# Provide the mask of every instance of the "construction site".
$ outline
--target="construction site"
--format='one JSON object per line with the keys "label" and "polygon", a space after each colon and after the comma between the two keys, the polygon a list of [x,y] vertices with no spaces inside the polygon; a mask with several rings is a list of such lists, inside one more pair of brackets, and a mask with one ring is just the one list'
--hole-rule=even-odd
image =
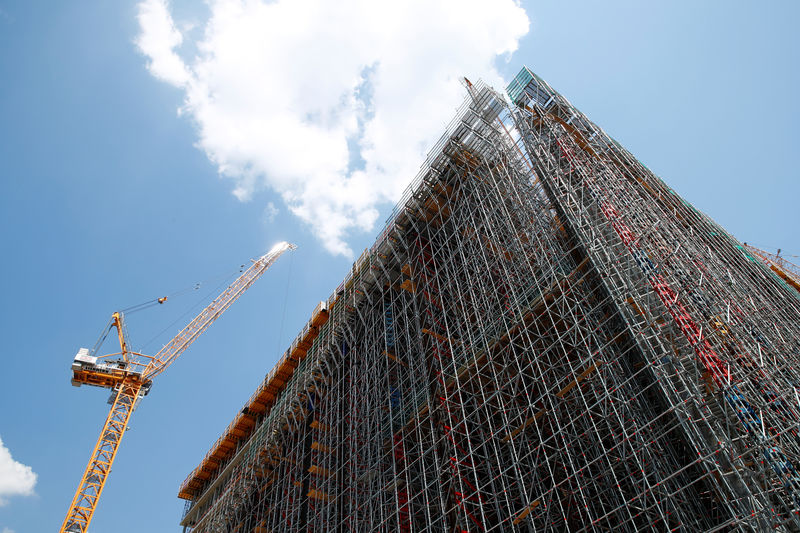
{"label": "construction site", "polygon": [[[308,322],[178,490],[186,506],[180,522],[185,532],[400,531],[800,531],[800,286],[794,266],[746,246],[689,203],[529,69],[523,68],[503,93],[483,83],[464,80],[467,97],[398,204],[374,244],[359,257],[342,283],[310,313]],[[129,389],[126,418],[154,377],[190,342],[156,356],[133,386],[104,369],[104,386]],[[62,531],[85,531],[100,492],[87,468],[83,505],[78,493]],[[237,294],[221,301],[227,306],[291,245],[285,243],[254,264]],[[90,372],[77,365],[89,385],[98,379],[94,360]],[[186,328],[206,328],[221,310]],[[108,473],[124,425],[103,468]],[[125,353],[121,315],[116,326]]]}

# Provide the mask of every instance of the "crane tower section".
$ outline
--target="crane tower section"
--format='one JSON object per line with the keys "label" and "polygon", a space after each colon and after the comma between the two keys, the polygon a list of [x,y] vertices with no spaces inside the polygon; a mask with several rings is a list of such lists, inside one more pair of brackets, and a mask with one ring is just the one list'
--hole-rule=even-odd
{"label": "crane tower section", "polygon": [[286,251],[296,248],[293,244],[282,241],[258,259],[154,356],[132,351],[130,345],[122,312],[114,312],[99,345],[110,331],[116,330],[120,351],[98,357],[83,347],[79,350],[72,363],[72,384],[76,386],[89,385],[112,389],[111,407],[60,530],[61,533],[86,533],[110,472],[130,418],[140,399],[148,393],[155,377],[162,372],[173,362]]}

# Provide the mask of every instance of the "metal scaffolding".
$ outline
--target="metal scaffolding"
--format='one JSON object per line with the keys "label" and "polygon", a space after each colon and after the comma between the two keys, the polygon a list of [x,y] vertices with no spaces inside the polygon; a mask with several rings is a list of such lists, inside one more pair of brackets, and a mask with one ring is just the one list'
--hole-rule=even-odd
{"label": "metal scaffolding", "polygon": [[188,501],[182,524],[192,532],[354,531],[679,530],[800,530],[799,421],[800,295],[711,220],[690,205],[538,77],[524,68],[508,88],[508,99],[483,84],[468,85],[469,96],[398,205],[376,243],[357,260],[350,275],[314,313],[300,335],[201,464],[182,485],[180,496]]}

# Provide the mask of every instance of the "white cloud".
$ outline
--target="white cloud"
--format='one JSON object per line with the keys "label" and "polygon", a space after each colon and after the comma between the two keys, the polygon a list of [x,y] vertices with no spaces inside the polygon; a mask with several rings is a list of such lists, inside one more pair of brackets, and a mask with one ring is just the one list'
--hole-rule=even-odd
{"label": "white cloud", "polygon": [[37,475],[32,471],[31,467],[25,465],[14,460],[10,452],[3,444],[2,439],[0,439],[0,506],[7,504],[7,497],[19,495],[23,496],[32,495],[37,479]]}
{"label": "white cloud", "polygon": [[136,43],[149,60],[148,68],[154,76],[184,90],[185,98],[181,111],[191,117],[197,126],[199,146],[224,176],[234,180],[234,194],[243,201],[265,187],[277,192],[292,213],[305,222],[331,253],[351,254],[346,239],[349,232],[372,229],[378,215],[378,204],[396,201],[465,95],[459,76],[478,78],[503,86],[493,62],[514,52],[530,23],[524,10],[513,0],[413,0],[389,3],[372,0],[279,0],[269,3],[256,0],[215,0],[210,3],[210,15],[197,46],[196,58],[184,62],[176,52],[184,41],[164,0],[146,0],[139,5],[140,35]]}
{"label": "white cloud", "polygon": [[275,219],[279,212],[279,209],[275,206],[273,202],[269,201],[264,210],[264,219],[267,224],[273,223]]}
{"label": "white cloud", "polygon": [[11,529],[7,527],[4,527],[2,531],[2,533],[15,533],[14,530]]}
{"label": "white cloud", "polygon": [[150,60],[148,67],[149,71],[156,77],[177,86],[182,86],[189,80],[189,73],[183,62],[173,49],[182,43],[182,34],[175,28],[165,2],[157,0],[147,0],[139,4],[138,15],[139,26],[142,30],[136,41],[138,47]]}

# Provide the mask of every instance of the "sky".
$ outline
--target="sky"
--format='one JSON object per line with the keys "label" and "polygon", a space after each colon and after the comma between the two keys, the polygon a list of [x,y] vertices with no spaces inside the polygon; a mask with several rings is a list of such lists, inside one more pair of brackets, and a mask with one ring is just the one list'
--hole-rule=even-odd
{"label": "sky", "polygon": [[317,302],[333,292],[361,250],[373,243],[392,207],[465,95],[457,77],[481,78],[500,88],[524,65],[529,66],[693,204],[740,239],[783,254],[800,254],[797,153],[800,143],[798,85],[800,4],[793,2],[669,2],[445,1],[382,3],[309,0],[188,2],[0,2],[0,250],[2,369],[0,373],[0,533],[51,531],[60,525],[108,410],[106,390],[70,386],[70,363],[77,349],[94,345],[112,311],[170,294],[168,303],[127,316],[134,347],[154,353],[244,266],[282,239],[295,242],[299,249],[282,258],[160,377],[133,416],[90,530],[100,532],[177,531],[184,503],[176,497],[180,483],[197,464],[293,338]]}

